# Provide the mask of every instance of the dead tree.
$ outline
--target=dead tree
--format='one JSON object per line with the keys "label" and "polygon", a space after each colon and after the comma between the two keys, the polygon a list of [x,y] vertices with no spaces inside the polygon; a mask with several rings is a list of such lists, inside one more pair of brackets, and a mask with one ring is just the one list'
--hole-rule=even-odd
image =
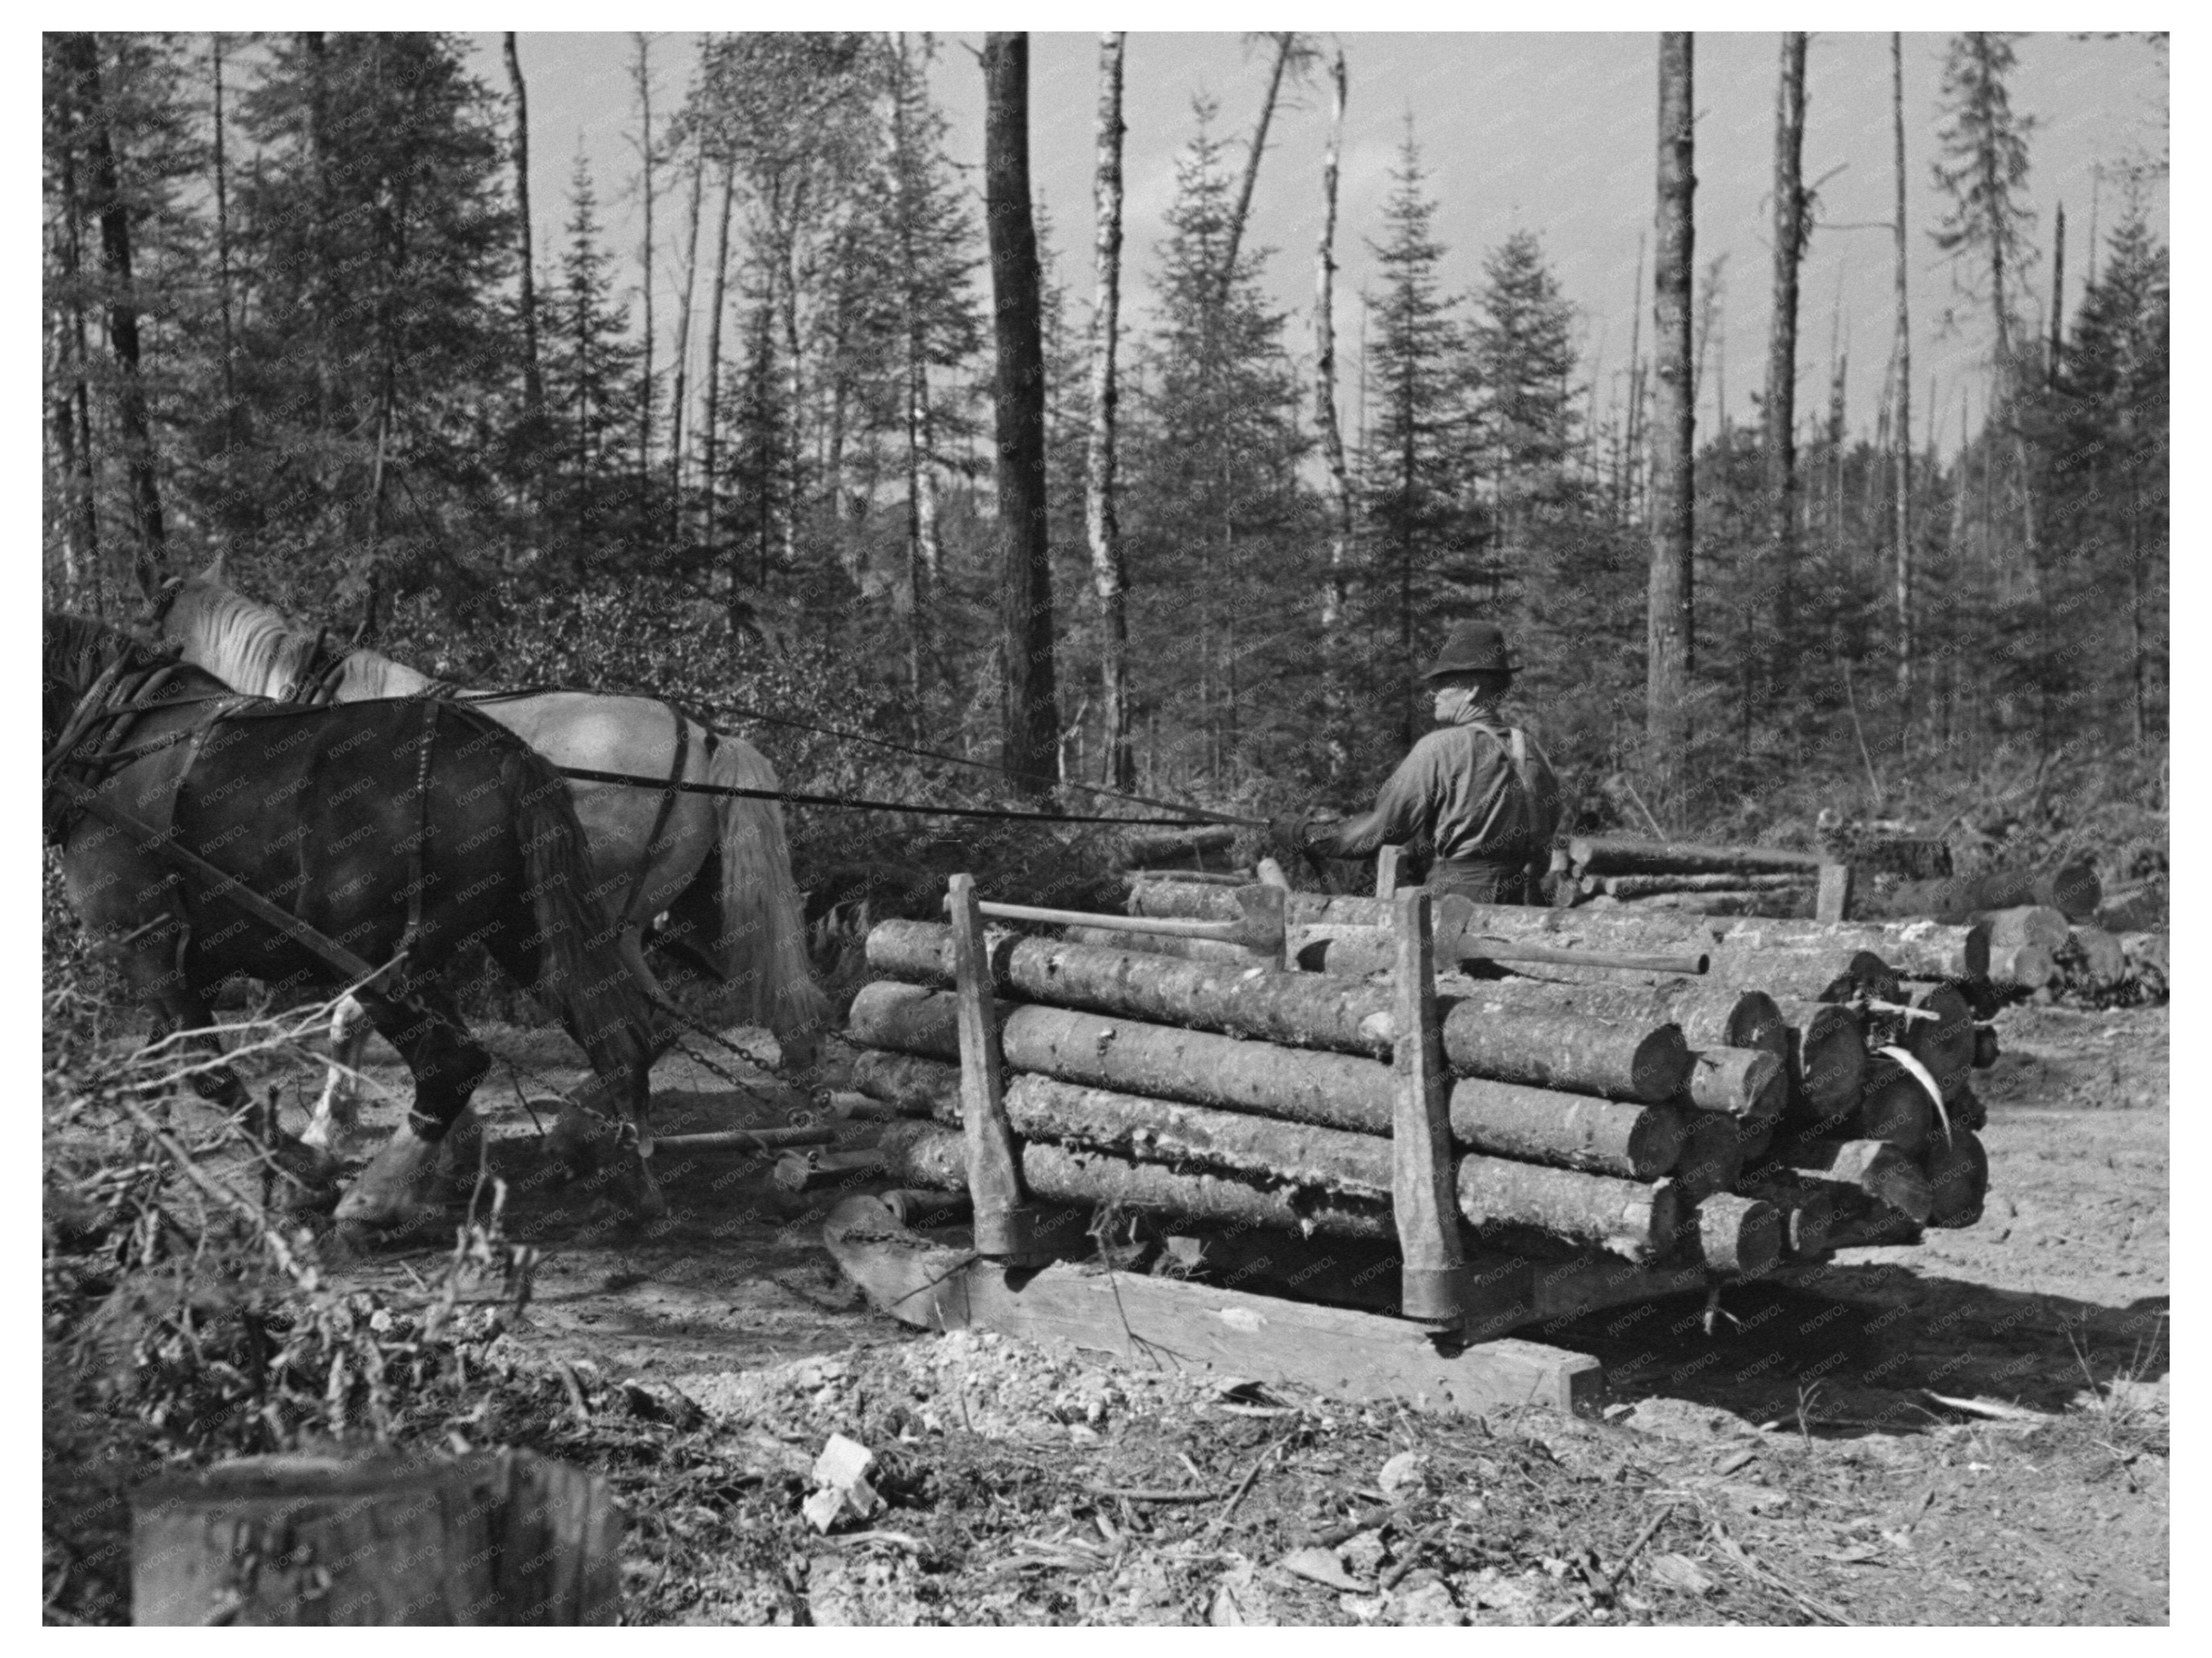
{"label": "dead tree", "polygon": [[1808,35],[1792,31],[1783,36],[1777,105],[1773,182],[1773,293],[1764,410],[1775,599],[1771,636],[1778,646],[1772,657],[1775,679],[1786,681],[1790,652],[1781,646],[1793,613],[1796,487],[1794,428],[1799,270],[1808,234],[1802,164],[1805,118],[1805,73]]}
{"label": "dead tree", "polygon": [[1689,739],[1688,688],[1693,665],[1692,476],[1694,408],[1692,379],[1692,301],[1693,236],[1692,35],[1679,31],[1660,36],[1654,366],[1662,408],[1653,427],[1651,554],[1648,595],[1647,737],[1660,793],[1673,800],[1686,774]]}
{"label": "dead tree", "polygon": [[1897,398],[1895,422],[1894,592],[1899,743],[1900,751],[1908,749],[1912,707],[1915,641],[1911,531],[1911,440],[1910,385],[1911,374],[1909,327],[1905,161],[1901,33],[1893,33],[1891,40],[1894,162],[1894,228],[1895,351],[1898,363]]}
{"label": "dead tree", "polygon": [[1044,793],[1051,787],[1058,744],[1046,495],[1041,276],[1030,191],[1028,127],[1028,36],[1024,32],[993,32],[988,34],[982,60],[986,87],[985,175],[996,350],[994,398],[999,526],[1002,559],[1002,765],[1027,793]]}
{"label": "dead tree", "polygon": [[1332,513],[1328,583],[1324,592],[1322,619],[1327,694],[1330,714],[1329,746],[1334,764],[1341,749],[1339,728],[1344,715],[1343,660],[1352,541],[1355,531],[1353,499],[1337,408],[1335,335],[1333,313],[1335,266],[1334,251],[1343,123],[1348,88],[1346,59],[1340,47],[1331,64],[1331,121],[1322,169],[1323,218],[1316,250],[1316,355],[1315,420],[1329,477]]}
{"label": "dead tree", "polygon": [[1116,357],[1122,224],[1122,92],[1125,33],[1109,31],[1101,35],[1094,202],[1097,299],[1091,367],[1091,415],[1086,473],[1085,525],[1102,629],[1101,665],[1109,781],[1125,792],[1135,788],[1133,753],[1130,744],[1125,575],[1114,495],[1117,404]]}

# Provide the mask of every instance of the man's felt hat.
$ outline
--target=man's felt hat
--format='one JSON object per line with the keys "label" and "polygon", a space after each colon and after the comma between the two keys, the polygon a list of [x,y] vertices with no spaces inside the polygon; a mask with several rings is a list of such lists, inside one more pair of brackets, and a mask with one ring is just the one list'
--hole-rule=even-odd
{"label": "man's felt hat", "polygon": [[1449,675],[1480,671],[1514,672],[1517,667],[1511,657],[1503,630],[1493,623],[1474,621],[1460,623],[1452,629],[1437,657],[1421,676],[1424,682]]}

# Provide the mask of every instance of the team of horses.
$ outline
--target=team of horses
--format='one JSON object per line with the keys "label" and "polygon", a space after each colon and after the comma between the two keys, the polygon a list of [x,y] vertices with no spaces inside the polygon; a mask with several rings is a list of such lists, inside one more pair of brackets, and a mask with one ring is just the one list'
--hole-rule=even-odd
{"label": "team of horses", "polygon": [[[428,1205],[438,1146],[490,1063],[462,1025],[445,972],[472,944],[550,1005],[589,1059],[593,1077],[562,1114],[552,1149],[641,1216],[661,1208],[649,1171],[648,1069],[675,1035],[653,963],[702,975],[726,990],[732,1017],[774,1030],[787,1060],[808,1059],[830,1011],[811,974],[772,766],[749,744],[652,698],[550,690],[459,692],[370,649],[340,648],[223,585],[219,566],[166,587],[155,616],[166,652],[85,618],[48,613],[43,649],[47,837],[59,844],[72,904],[167,1029],[206,1031],[213,988],[234,973],[286,987],[353,990],[338,1022],[339,1059],[305,1140],[343,1147],[357,1120],[345,1087],[371,1027],[398,1048],[415,1083],[410,1113],[338,1204],[339,1220],[397,1226]],[[233,1110],[246,1104],[237,1077],[218,1067],[202,1090]]]}

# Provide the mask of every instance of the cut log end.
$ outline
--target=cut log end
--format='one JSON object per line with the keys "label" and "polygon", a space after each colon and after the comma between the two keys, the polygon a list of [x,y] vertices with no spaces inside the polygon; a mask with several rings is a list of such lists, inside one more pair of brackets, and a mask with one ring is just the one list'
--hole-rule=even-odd
{"label": "cut log end", "polygon": [[1785,1235],[1781,1214],[1764,1200],[1722,1193],[1701,1199],[1682,1229],[1686,1254],[1709,1269],[1747,1277],[1765,1272],[1780,1263]]}

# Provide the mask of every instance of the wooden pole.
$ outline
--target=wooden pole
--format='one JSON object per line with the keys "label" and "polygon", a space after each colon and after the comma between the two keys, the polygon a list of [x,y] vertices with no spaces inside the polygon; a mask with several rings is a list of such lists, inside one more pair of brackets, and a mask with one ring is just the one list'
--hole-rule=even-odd
{"label": "wooden pole", "polygon": [[1851,899],[1852,877],[1850,866],[1844,863],[1825,864],[1819,869],[1815,902],[1815,920],[1821,922],[1842,922],[1845,918]]}
{"label": "wooden pole", "polygon": [[1375,896],[1381,899],[1391,899],[1398,890],[1403,847],[1395,844],[1386,844],[1378,848],[1376,857]]}
{"label": "wooden pole", "polygon": [[969,1188],[974,1209],[975,1248],[983,1256],[1019,1263],[1034,1258],[1036,1244],[1033,1213],[1026,1204],[1017,1146],[1004,1109],[998,1023],[973,877],[959,872],[949,883],[958,1002],[963,1125]]}
{"label": "wooden pole", "polygon": [[1394,1062],[1397,1086],[1392,1139],[1394,1216],[1401,1252],[1401,1307],[1404,1317],[1455,1328],[1462,1321],[1463,1260],[1453,1185],[1449,1094],[1436,999],[1429,894],[1417,888],[1395,896],[1397,1038]]}

